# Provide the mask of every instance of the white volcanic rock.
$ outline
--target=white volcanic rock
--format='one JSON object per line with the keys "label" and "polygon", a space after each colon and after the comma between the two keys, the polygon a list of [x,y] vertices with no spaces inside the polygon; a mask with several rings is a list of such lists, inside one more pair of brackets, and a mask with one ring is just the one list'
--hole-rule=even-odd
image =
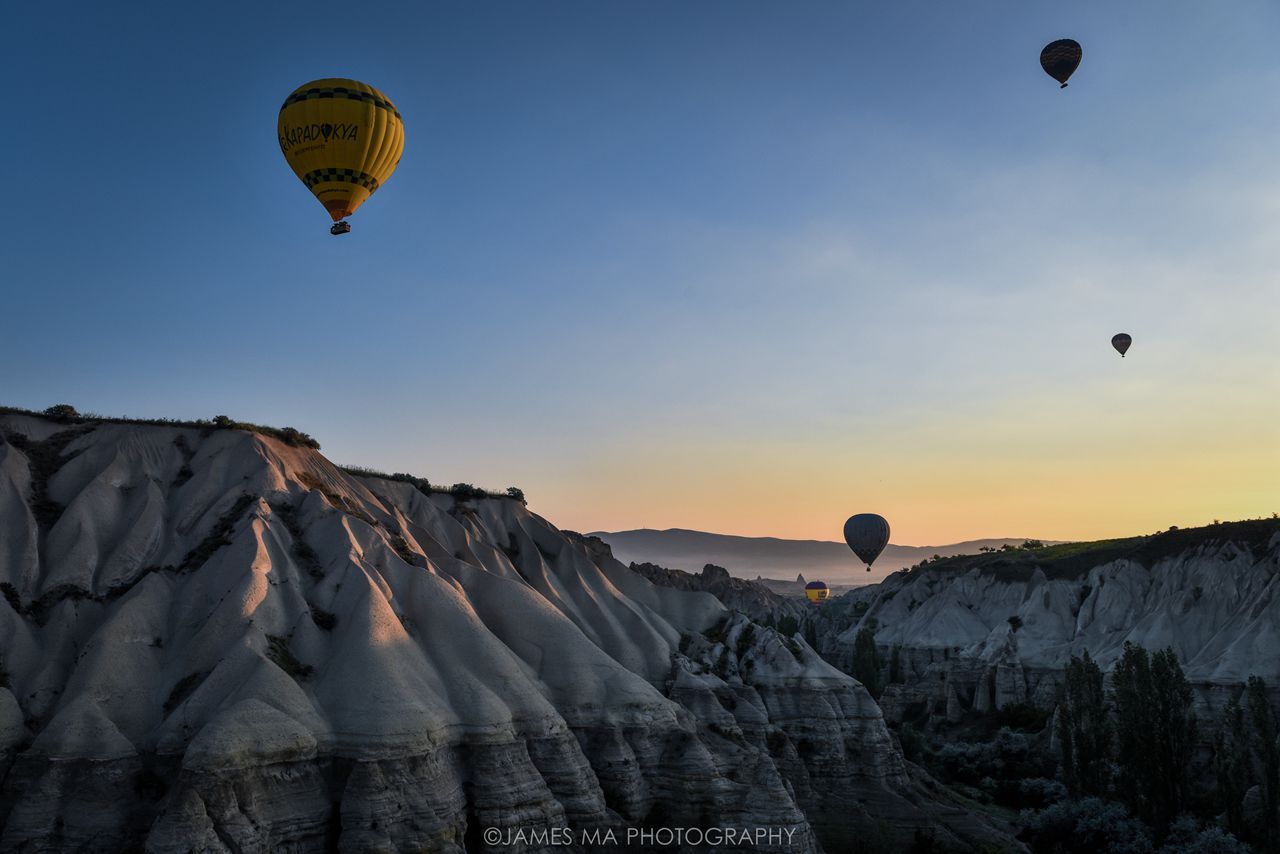
{"label": "white volcanic rock", "polygon": [[[1255,673],[1275,686],[1280,677],[1280,520],[1255,520],[1098,544],[1075,555],[1056,559],[1052,550],[952,559],[895,574],[878,586],[860,589],[827,605],[824,614],[838,630],[823,648],[839,661],[850,662],[857,631],[874,619],[876,644],[889,656],[896,648],[905,685],[892,687],[885,702],[896,720],[913,704],[946,702],[951,719],[969,710],[987,711],[1027,700],[1051,707],[1055,683],[1071,657],[1086,651],[1107,671],[1119,658],[1127,641],[1152,649],[1173,648],[1210,711],[1225,701],[1224,697]],[[1022,622],[1015,633],[1009,619],[1015,617]]]}
{"label": "white volcanic rock", "polygon": [[[811,608],[803,599],[788,598],[778,594],[762,583],[732,577],[725,568],[709,564],[698,574],[669,569],[651,564],[631,563],[631,571],[664,588],[675,588],[679,590],[698,590],[710,593],[730,609],[744,613],[757,623],[776,622],[784,618],[803,619]],[[612,556],[610,547],[601,540],[593,537],[597,549]]]}
{"label": "white volcanic rock", "polygon": [[802,644],[734,616],[710,593],[658,586],[506,498],[465,499],[337,469],[316,451],[241,431],[101,423],[67,426],[24,415],[0,414],[0,661],[11,688],[0,688],[0,850],[297,851],[343,850],[479,851],[483,828],[774,825],[795,830],[793,851],[843,850],[869,828],[884,827],[905,843],[922,826],[963,848],[1002,838],[982,822],[939,808],[908,776],[875,704],[862,688]]}

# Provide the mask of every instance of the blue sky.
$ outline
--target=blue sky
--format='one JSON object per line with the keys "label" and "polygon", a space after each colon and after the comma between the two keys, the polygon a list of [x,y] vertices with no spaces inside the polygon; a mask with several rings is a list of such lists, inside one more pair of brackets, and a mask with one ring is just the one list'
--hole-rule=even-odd
{"label": "blue sky", "polygon": [[[524,486],[537,510],[567,528],[690,527],[746,534],[835,538],[848,513],[877,509],[895,522],[895,541],[921,543],[984,536],[1099,537],[1280,510],[1280,335],[1277,64],[1272,41],[1280,16],[1275,4],[1131,3],[769,3],[739,2],[324,3],[263,9],[256,4],[29,4],[7,12],[5,70],[24,106],[4,133],[10,204],[5,208],[0,400],[36,409],[58,401],[109,414],[233,417],[298,427],[318,436],[330,458],[451,481]],[[385,91],[406,118],[406,151],[396,175],[352,218],[353,234],[331,239],[325,213],[287,167],[275,141],[276,111],[296,85],[323,76],[353,76]],[[1067,35],[1084,44],[1084,64],[1063,92],[1037,68],[1041,45]],[[1134,349],[1122,363],[1106,343],[1121,328],[1135,335]]]}

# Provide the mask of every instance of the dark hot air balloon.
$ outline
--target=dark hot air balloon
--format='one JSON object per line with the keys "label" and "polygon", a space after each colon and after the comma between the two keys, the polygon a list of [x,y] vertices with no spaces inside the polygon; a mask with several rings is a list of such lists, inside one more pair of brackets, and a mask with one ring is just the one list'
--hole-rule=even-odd
{"label": "dark hot air balloon", "polygon": [[830,596],[830,590],[827,584],[821,581],[814,581],[806,584],[805,589],[805,594],[809,601],[818,606]]}
{"label": "dark hot air balloon", "polygon": [[1111,340],[1112,345],[1120,354],[1123,358],[1130,347],[1132,343],[1132,339],[1130,335],[1126,333],[1118,333]]}
{"label": "dark hot air balloon", "polygon": [[1062,39],[1052,42],[1044,47],[1041,53],[1040,61],[1044,71],[1061,84],[1059,88],[1066,88],[1068,80],[1078,67],[1082,58],[1082,49],[1079,43],[1071,39]]}
{"label": "dark hot air balloon", "polygon": [[890,529],[886,519],[878,514],[863,513],[854,515],[847,520],[844,526],[844,536],[847,543],[856,556],[867,564],[868,573],[872,564],[882,552],[889,540]]}
{"label": "dark hot air balloon", "polygon": [[278,140],[289,166],[328,211],[334,223],[330,230],[334,235],[348,232],[351,228],[344,220],[388,180],[398,164],[404,147],[404,126],[399,112],[386,96],[370,85],[349,79],[327,78],[304,84],[289,95],[281,108],[278,119]]}

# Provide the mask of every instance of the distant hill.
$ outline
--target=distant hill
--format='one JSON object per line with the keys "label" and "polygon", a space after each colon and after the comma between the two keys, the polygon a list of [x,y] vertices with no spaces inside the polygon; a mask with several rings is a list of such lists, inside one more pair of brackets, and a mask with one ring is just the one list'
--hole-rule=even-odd
{"label": "distant hill", "polygon": [[999,548],[1006,544],[1021,545],[1027,538],[982,539],[937,546],[902,546],[889,544],[869,574],[843,542],[733,536],[677,528],[664,530],[642,529],[617,532],[592,532],[612,547],[614,555],[624,563],[652,563],[669,568],[699,573],[707,563],[725,567],[735,576],[751,579],[761,576],[767,579],[794,581],[797,574],[803,574],[807,580],[819,580],[841,584],[863,584],[878,581],[896,570],[911,566],[935,555],[946,557],[964,554],[978,554],[981,547]]}

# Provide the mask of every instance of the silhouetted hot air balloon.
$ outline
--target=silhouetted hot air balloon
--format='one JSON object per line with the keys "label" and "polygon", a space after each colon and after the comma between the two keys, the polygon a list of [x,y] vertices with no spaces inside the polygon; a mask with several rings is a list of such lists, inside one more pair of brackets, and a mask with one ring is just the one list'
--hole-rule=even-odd
{"label": "silhouetted hot air balloon", "polygon": [[806,584],[805,589],[805,594],[809,601],[818,606],[830,596],[830,590],[827,584],[821,581],[814,581]]}
{"label": "silhouetted hot air balloon", "polygon": [[278,120],[279,144],[291,168],[329,212],[335,224],[330,228],[332,235],[347,233],[351,228],[343,219],[351,214],[391,176],[399,162],[404,146],[404,128],[400,114],[386,96],[368,84],[348,79],[329,78],[312,81],[296,89],[282,105]]}
{"label": "silhouetted hot air balloon", "polygon": [[1045,46],[1041,52],[1040,61],[1044,71],[1061,84],[1059,88],[1066,88],[1068,80],[1080,64],[1082,57],[1082,49],[1079,43],[1071,39],[1059,39]]}
{"label": "silhouetted hot air balloon", "polygon": [[856,556],[866,563],[868,573],[872,564],[882,552],[889,540],[890,530],[887,520],[877,514],[855,514],[847,520],[844,526],[844,536],[847,543]]}
{"label": "silhouetted hot air balloon", "polygon": [[1130,347],[1132,342],[1131,336],[1126,333],[1118,333],[1111,340],[1112,345],[1120,354],[1123,358]]}

